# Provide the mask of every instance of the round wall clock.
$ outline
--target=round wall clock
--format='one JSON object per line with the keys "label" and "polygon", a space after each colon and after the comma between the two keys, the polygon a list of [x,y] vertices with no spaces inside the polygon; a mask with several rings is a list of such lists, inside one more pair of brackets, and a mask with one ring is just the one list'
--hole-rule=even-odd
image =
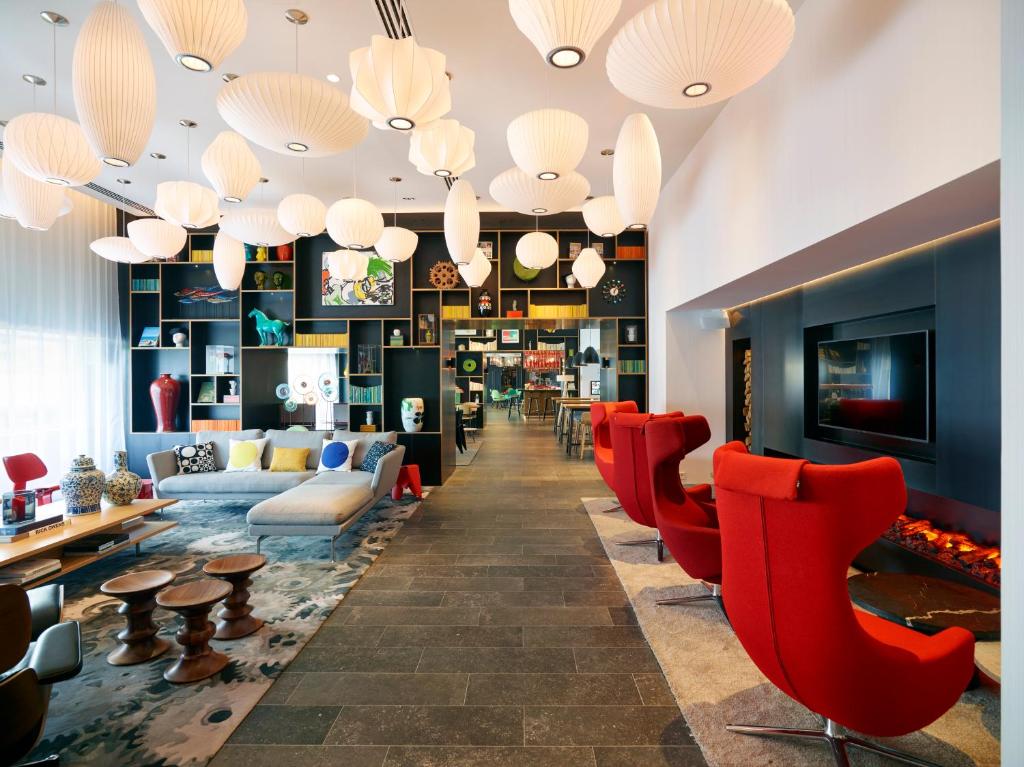
{"label": "round wall clock", "polygon": [[602,289],[602,295],[605,301],[611,304],[618,304],[623,301],[627,291],[626,287],[622,281],[617,279],[611,279],[604,282]]}
{"label": "round wall clock", "polygon": [[452,289],[458,286],[459,282],[459,274],[457,268],[453,262],[449,261],[439,261],[430,268],[429,275],[429,281],[436,289]]}

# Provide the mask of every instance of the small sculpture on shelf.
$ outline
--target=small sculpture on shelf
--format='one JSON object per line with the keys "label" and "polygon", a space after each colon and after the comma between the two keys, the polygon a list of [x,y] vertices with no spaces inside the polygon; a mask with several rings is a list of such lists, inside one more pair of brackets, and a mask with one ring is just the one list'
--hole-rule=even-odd
{"label": "small sculpture on shelf", "polygon": [[493,306],[491,296],[486,288],[481,290],[478,299],[478,312],[480,317],[488,317],[491,315]]}
{"label": "small sculpture on shelf", "polygon": [[257,290],[265,290],[266,278],[267,276],[265,272],[258,270],[253,273],[253,279]]}
{"label": "small sculpture on shelf", "polygon": [[287,275],[281,271],[274,271],[271,277],[271,289],[278,290],[288,289],[289,285],[287,281]]}
{"label": "small sculpture on shelf", "polygon": [[172,331],[171,339],[176,348],[186,348],[188,337],[184,327],[177,327]]}
{"label": "small sculpture on shelf", "polygon": [[290,324],[280,319],[271,320],[261,309],[253,308],[247,317],[256,319],[256,328],[260,341],[259,346],[287,346],[285,328]]}
{"label": "small sculpture on shelf", "polygon": [[73,460],[71,470],[60,480],[60,487],[65,503],[66,515],[79,515],[97,513],[101,511],[100,501],[105,487],[105,478],[103,472],[97,469],[92,459],[81,453]]}
{"label": "small sculpture on shelf", "polygon": [[402,398],[401,405],[401,415],[403,426],[406,432],[417,432],[421,431],[423,427],[424,407],[424,402],[422,398],[414,397]]}
{"label": "small sculpture on shelf", "polygon": [[229,396],[233,397],[237,396],[237,381],[234,379],[228,380]]}
{"label": "small sculpture on shelf", "polygon": [[110,474],[106,476],[103,497],[109,502],[115,505],[126,505],[137,499],[142,488],[141,477],[127,469],[127,451],[114,451],[114,464],[115,470]]}

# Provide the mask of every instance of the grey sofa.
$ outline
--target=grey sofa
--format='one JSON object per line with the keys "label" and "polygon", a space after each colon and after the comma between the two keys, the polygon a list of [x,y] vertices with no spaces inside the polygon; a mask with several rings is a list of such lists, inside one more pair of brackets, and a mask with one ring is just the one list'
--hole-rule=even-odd
{"label": "grey sofa", "polygon": [[[376,441],[397,442],[396,432],[370,433],[342,431],[313,431],[249,430],[238,432],[198,432],[196,442],[212,442],[216,472],[178,475],[174,451],[162,451],[146,457],[157,498],[258,501],[247,514],[248,533],[257,538],[257,552],[262,540],[269,536],[328,536],[331,540],[331,554],[333,562],[335,540],[389,492],[397,481],[406,448],[400,445],[379,460],[373,473],[357,470],[370,444]],[[262,462],[266,470],[270,465],[276,447],[306,447],[310,449],[305,472],[225,472],[230,439],[256,439],[267,437]],[[353,455],[351,472],[327,472],[316,474],[324,438],[339,441],[358,441]]]}

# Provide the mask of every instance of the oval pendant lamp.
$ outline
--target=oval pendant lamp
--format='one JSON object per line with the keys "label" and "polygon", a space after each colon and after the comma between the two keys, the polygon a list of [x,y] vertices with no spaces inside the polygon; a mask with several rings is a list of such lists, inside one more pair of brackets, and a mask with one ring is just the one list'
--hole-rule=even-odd
{"label": "oval pendant lamp", "polygon": [[584,204],[582,210],[584,221],[591,232],[599,237],[606,238],[615,237],[625,229],[614,195],[605,195],[592,199]]}
{"label": "oval pendant lamp", "polygon": [[513,167],[500,174],[492,180],[489,189],[490,196],[505,208],[529,215],[549,215],[559,213],[582,204],[591,189],[587,179],[577,172],[572,171],[552,181],[542,181],[524,172],[519,167]]}
{"label": "oval pendant lamp", "polygon": [[327,211],[326,220],[326,228],[332,240],[344,248],[370,248],[380,237],[384,228],[383,216],[375,205],[366,200],[353,197],[336,201]]}
{"label": "oval pendant lamp", "polygon": [[143,218],[129,222],[126,227],[129,239],[138,250],[151,258],[164,259],[172,258],[184,249],[187,238],[187,231],[179,225],[159,218]]}
{"label": "oval pendant lamp", "polygon": [[309,237],[318,235],[325,230],[327,207],[319,198],[307,194],[297,193],[285,197],[279,204],[277,210],[278,219],[283,229],[298,237]]}
{"label": "oval pendant lamp", "polygon": [[190,71],[206,72],[218,67],[222,61],[243,42],[247,29],[247,12],[243,0],[138,0],[139,7],[146,21],[174,60]]}
{"label": "oval pendant lamp", "polygon": [[653,216],[659,198],[661,186],[661,156],[657,137],[650,119],[644,113],[635,113],[627,116],[622,125],[616,142],[613,160],[613,179],[614,195],[622,221],[627,229],[645,229]]}
{"label": "oval pendant lamp", "polygon": [[585,60],[596,42],[612,23],[621,6],[621,0],[509,0],[509,9],[516,26],[526,36],[548,63],[557,68],[569,68],[577,66]]}
{"label": "oval pendant lamp", "polygon": [[72,72],[73,94],[77,115],[84,133],[95,154],[105,163],[114,167],[125,167],[134,164],[144,149],[151,133],[156,111],[156,83],[153,65],[143,36],[128,10],[113,2],[101,2],[96,4],[80,30],[74,49]]}
{"label": "oval pendant lamp", "polygon": [[237,290],[240,286],[244,273],[246,263],[245,258],[244,244],[225,232],[221,231],[215,237],[213,249],[213,264],[215,275],[219,285],[226,290]]}
{"label": "oval pendant lamp", "polygon": [[65,193],[62,188],[33,178],[23,173],[10,159],[2,161],[2,169],[3,189],[11,215],[24,228],[37,231],[44,231],[49,229],[59,216]]}
{"label": "oval pendant lamp", "polygon": [[507,128],[507,143],[514,162],[523,171],[544,181],[553,180],[574,170],[582,159],[587,147],[589,130],[586,121],[577,114],[565,110],[545,108],[528,112],[514,119]]}
{"label": "oval pendant lamp", "polygon": [[108,260],[119,263],[138,264],[149,260],[149,257],[139,251],[127,237],[112,236],[98,239],[90,243],[90,249],[98,255]]}
{"label": "oval pendant lamp", "polygon": [[476,248],[473,258],[468,264],[462,264],[458,266],[459,273],[465,283],[471,288],[477,288],[483,285],[490,273],[492,267],[490,262],[480,248]]}
{"label": "oval pendant lamp", "polygon": [[475,132],[453,119],[441,119],[415,129],[411,135],[408,159],[422,174],[443,177],[458,177],[475,166],[475,156],[474,152]]}
{"label": "oval pendant lamp", "polygon": [[202,229],[217,223],[220,217],[217,196],[213,190],[192,182],[184,181],[161,182],[157,186],[157,194],[154,210],[159,217],[188,229]]}
{"label": "oval pendant lamp", "polygon": [[352,86],[350,102],[354,110],[368,119],[378,128],[405,131],[440,118],[451,109],[450,83],[446,71],[445,55],[435,50],[419,46],[412,36],[396,39],[373,34],[370,46],[352,51],[349,57]]}
{"label": "oval pendant lamp", "polygon": [[362,280],[366,278],[369,261],[369,256],[365,253],[349,249],[341,249],[326,254],[329,274],[332,279],[342,282]]}
{"label": "oval pendant lamp", "polygon": [[751,86],[771,71],[788,51],[794,35],[795,19],[788,0],[658,0],[645,8],[627,22],[613,38],[607,56],[607,73],[614,87],[631,99],[651,106],[677,109],[698,107],[724,100]]}
{"label": "oval pendant lamp", "polygon": [[534,231],[523,235],[516,244],[516,257],[523,266],[529,269],[544,269],[550,267],[558,260],[558,244],[554,237],[544,232]]}
{"label": "oval pendant lamp", "polygon": [[220,222],[220,230],[240,241],[252,245],[274,247],[292,242],[294,238],[292,234],[280,226],[275,208],[252,208],[231,211],[225,214]]}
{"label": "oval pendant lamp", "polygon": [[583,249],[573,263],[572,272],[582,288],[589,289],[596,287],[606,271],[606,266],[600,256],[594,248],[590,247]]}
{"label": "oval pendant lamp", "polygon": [[461,178],[454,182],[449,190],[444,207],[443,226],[446,245],[451,258],[456,265],[467,264],[472,260],[479,241],[480,227],[480,218],[475,191],[472,185],[468,180]]}
{"label": "oval pendant lamp", "polygon": [[261,167],[258,159],[242,136],[232,131],[221,131],[201,155],[201,166],[204,174],[221,200],[231,203],[238,203],[246,198],[261,178]]}

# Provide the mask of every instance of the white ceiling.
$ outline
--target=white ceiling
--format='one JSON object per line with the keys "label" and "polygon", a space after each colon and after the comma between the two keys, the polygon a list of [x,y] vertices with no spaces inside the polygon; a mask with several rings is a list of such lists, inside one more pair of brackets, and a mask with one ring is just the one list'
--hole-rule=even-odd
{"label": "white ceiling", "polygon": [[[610,85],[603,67],[610,38],[624,22],[648,4],[648,0],[624,0],[618,17],[580,68],[559,71],[549,67],[512,22],[506,0],[404,0],[417,42],[445,53],[452,79],[453,117],[476,131],[476,167],[465,174],[481,197],[481,210],[498,210],[487,190],[492,178],[513,165],[505,141],[505,128],[514,117],[531,109],[554,106],[577,112],[590,123],[589,148],[578,170],[590,180],[593,195],[611,194],[611,158],[600,156],[600,150],[613,146],[622,119],[634,110],[649,113],[660,140],[666,181],[722,108],[717,104],[698,110],[661,110],[630,101]],[[247,39],[214,73],[191,73],[175,63],[146,24],[133,1],[121,0],[133,13],[148,43],[155,64],[158,88],[157,119],[146,151],[134,168],[116,169],[105,166],[96,183],[152,208],[157,182],[185,178],[185,131],[177,121],[186,117],[199,123],[191,132],[191,179],[204,183],[198,157],[218,132],[227,128],[214,106],[224,72],[291,70],[294,65],[294,27],[283,18],[287,7],[300,7],[310,15],[310,23],[299,30],[299,64],[301,72],[319,77],[336,72],[342,79],[336,87],[349,90],[348,51],[368,44],[370,35],[385,33],[373,0],[250,0]],[[56,10],[69,18],[70,26],[57,29],[58,112],[74,117],[70,73],[74,40],[95,0],[20,0],[5,3],[0,28],[0,120],[32,109],[32,87],[21,81],[23,72],[44,76],[48,85],[38,89],[37,106],[47,112],[52,102],[51,29],[38,15],[41,10]],[[352,193],[353,165],[357,170],[359,195],[390,211],[395,190],[387,178],[401,176],[400,196],[415,197],[412,201],[399,200],[399,211],[433,211],[442,209],[447,188],[440,179],[420,175],[407,160],[408,136],[371,128],[368,138],[354,151],[305,162],[306,190],[328,203]],[[275,205],[284,196],[301,188],[299,161],[253,145],[269,181],[263,192],[265,205]],[[260,205],[259,189],[243,205]],[[168,157],[161,162],[147,156],[153,150]],[[118,185],[117,178],[131,178],[131,186]],[[803,0],[789,0],[795,10]]]}

